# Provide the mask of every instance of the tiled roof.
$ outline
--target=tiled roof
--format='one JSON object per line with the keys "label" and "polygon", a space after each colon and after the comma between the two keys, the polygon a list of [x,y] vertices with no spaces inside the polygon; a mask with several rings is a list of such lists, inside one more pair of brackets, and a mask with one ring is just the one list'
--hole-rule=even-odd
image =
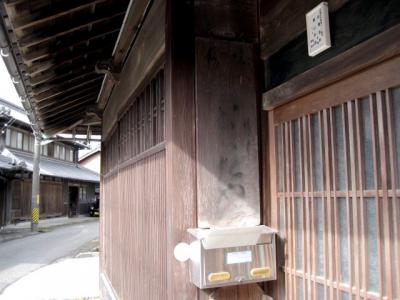
{"label": "tiled roof", "polygon": [[[79,165],[73,163],[60,161],[55,159],[47,158],[42,156],[40,162],[40,174],[42,175],[82,181],[95,182],[99,182],[99,174],[93,171]],[[14,161],[18,160],[26,163],[24,169],[28,171],[32,172],[33,168],[33,154],[12,150],[11,152],[15,157]],[[18,168],[17,164],[13,164],[13,159],[4,155],[0,154],[0,168],[9,169]],[[25,164],[19,164],[23,166]]]}

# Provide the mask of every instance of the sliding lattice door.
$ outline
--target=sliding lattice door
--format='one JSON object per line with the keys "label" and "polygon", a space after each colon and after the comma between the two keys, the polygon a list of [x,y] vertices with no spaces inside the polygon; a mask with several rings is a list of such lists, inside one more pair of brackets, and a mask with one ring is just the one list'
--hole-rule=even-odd
{"label": "sliding lattice door", "polygon": [[[383,87],[360,98],[340,100],[333,87],[317,95],[331,95],[330,99],[319,98],[316,105],[310,104],[306,113],[301,112],[307,109],[307,98],[269,113],[273,144],[271,157],[275,159],[272,169],[273,185],[272,189],[276,220],[285,249],[284,259],[285,299],[400,299],[400,85]],[[359,83],[355,82],[351,93],[355,94]],[[296,117],[296,106],[299,112]]]}

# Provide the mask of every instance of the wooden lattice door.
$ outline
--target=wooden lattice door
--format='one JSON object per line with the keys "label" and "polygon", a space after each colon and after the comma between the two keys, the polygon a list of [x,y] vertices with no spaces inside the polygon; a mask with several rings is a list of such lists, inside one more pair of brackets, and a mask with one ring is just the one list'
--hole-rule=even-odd
{"label": "wooden lattice door", "polygon": [[400,58],[397,57],[310,94],[269,112],[271,177],[272,206],[272,223],[279,228],[284,251],[281,268],[283,280],[277,282],[281,289],[280,298],[293,299],[400,299],[400,70]]}

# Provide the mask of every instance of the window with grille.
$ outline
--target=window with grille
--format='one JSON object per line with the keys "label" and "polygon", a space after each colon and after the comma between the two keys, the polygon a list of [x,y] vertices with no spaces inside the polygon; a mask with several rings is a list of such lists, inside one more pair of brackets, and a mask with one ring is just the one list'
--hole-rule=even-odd
{"label": "window with grille", "polygon": [[119,164],[128,160],[134,158],[160,144],[165,140],[165,108],[164,85],[164,71],[160,70],[142,91],[134,100],[122,116],[113,132],[107,142],[103,143],[103,171],[106,173]]}
{"label": "window with grille", "polygon": [[400,219],[400,87],[383,90],[328,108],[275,124],[276,188],[276,200],[278,204],[280,230],[286,241],[286,257],[285,266],[287,299],[328,299],[339,297],[339,299],[351,299],[355,296],[371,299],[379,299],[386,296],[390,299],[399,299],[400,255],[400,229],[398,220]]}

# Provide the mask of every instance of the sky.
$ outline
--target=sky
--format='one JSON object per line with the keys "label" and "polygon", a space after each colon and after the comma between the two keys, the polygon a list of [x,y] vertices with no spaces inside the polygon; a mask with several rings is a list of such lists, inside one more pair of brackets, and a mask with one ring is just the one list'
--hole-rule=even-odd
{"label": "sky", "polygon": [[22,104],[13,84],[10,76],[8,73],[7,69],[2,58],[0,60],[0,98],[2,98],[19,106],[22,107]]}

